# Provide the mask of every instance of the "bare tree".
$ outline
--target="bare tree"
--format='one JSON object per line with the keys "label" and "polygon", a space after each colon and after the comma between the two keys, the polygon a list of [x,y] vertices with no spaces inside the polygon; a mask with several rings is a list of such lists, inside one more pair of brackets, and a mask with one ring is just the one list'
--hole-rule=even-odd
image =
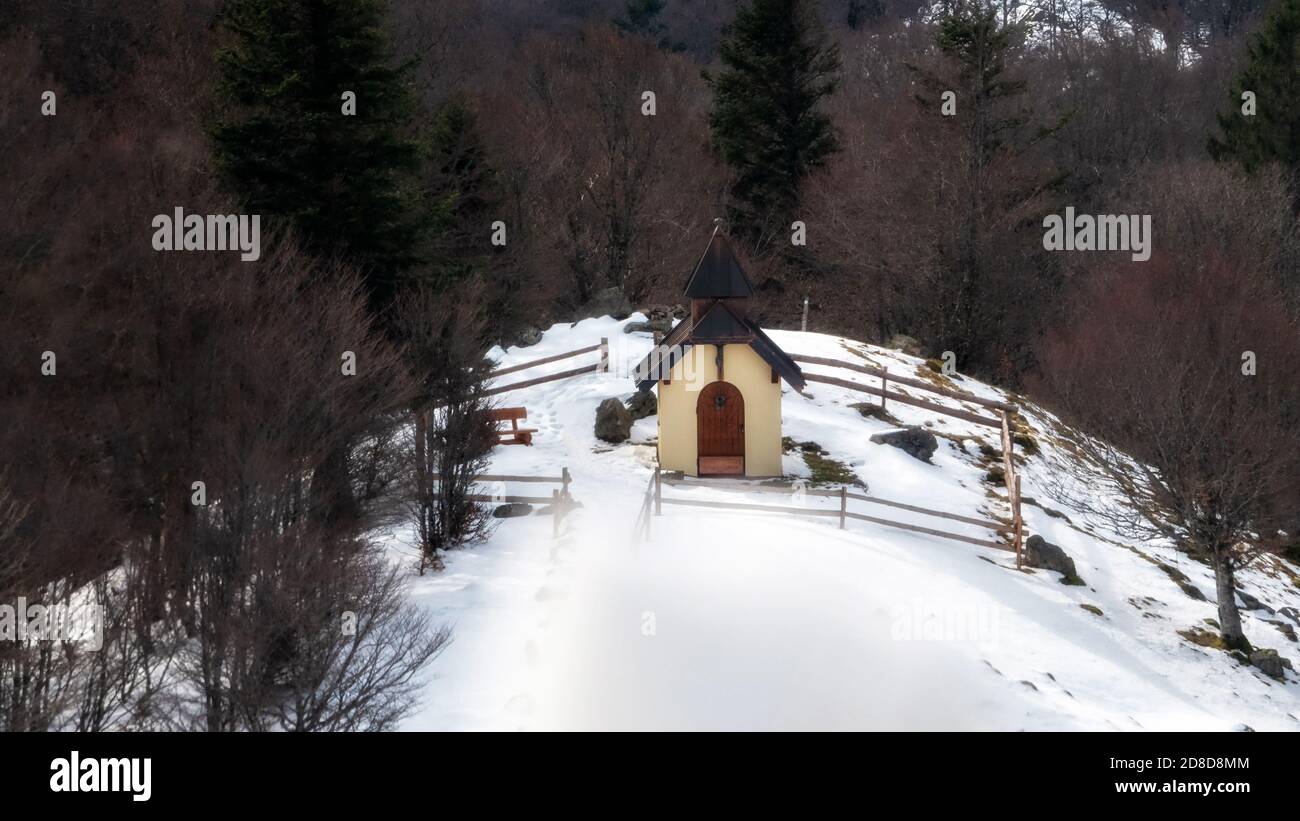
{"label": "bare tree", "polygon": [[1220,631],[1228,647],[1248,649],[1235,600],[1234,573],[1265,551],[1280,549],[1295,531],[1300,503],[1300,386],[1294,378],[1300,363],[1300,336],[1275,287],[1252,271],[1220,257],[1180,266],[1165,258],[1142,265],[1121,265],[1093,281],[1079,296],[1077,317],[1066,327],[1047,336],[1040,349],[1041,363],[1033,388],[1088,434],[1073,441],[1082,458],[1063,461],[1060,467],[1077,483],[1072,501],[1130,539],[1163,539],[1211,565],[1215,572]]}
{"label": "bare tree", "polygon": [[471,281],[441,295],[426,291],[408,295],[398,307],[396,325],[405,347],[406,358],[419,386],[411,408],[407,454],[409,465],[404,499],[419,542],[421,574],[428,567],[441,569],[440,552],[452,547],[483,540],[491,532],[489,511],[466,497],[473,495],[477,476],[486,470],[489,454],[496,441],[495,426],[486,414],[492,405],[484,394],[484,382],[492,368],[483,355],[485,322],[482,313],[482,297],[480,285]]}

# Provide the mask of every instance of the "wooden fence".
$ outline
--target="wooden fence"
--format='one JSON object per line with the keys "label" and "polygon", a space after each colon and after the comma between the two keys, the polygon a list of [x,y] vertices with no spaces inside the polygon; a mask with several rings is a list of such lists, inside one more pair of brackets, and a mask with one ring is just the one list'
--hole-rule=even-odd
{"label": "wooden fence", "polygon": [[[518,503],[551,505],[553,529],[553,537],[558,537],[560,526],[565,516],[576,506],[569,489],[572,479],[571,475],[567,467],[562,467],[560,476],[541,476],[490,474],[481,474],[474,477],[474,483],[497,482],[558,484],[562,487],[552,489],[550,496],[471,494],[466,496],[466,500],[478,503]],[[439,480],[433,476],[434,482]]]}
{"label": "wooden fence", "polygon": [[[923,380],[892,374],[886,369],[822,357],[802,355],[790,355],[794,361],[839,368],[879,378],[883,381],[879,388],[841,378],[804,372],[804,378],[809,381],[835,385],[880,397],[882,409],[891,400],[952,417],[998,429],[1001,435],[1004,479],[1012,524],[1001,531],[1011,534],[1017,569],[1023,566],[1023,520],[1021,512],[1020,479],[1016,472],[1014,457],[1014,440],[1010,432],[1009,416],[1018,413],[1018,408],[1011,404],[941,387]],[[926,400],[888,391],[889,380],[961,401],[972,403],[998,412],[998,417],[984,416],[964,410],[951,408]],[[989,543],[962,537],[964,541],[988,545]],[[954,538],[951,534],[935,531],[931,534]],[[884,524],[889,522],[865,517],[869,521]],[[852,518],[865,518],[855,514],[845,514]],[[934,511],[914,510],[933,515]],[[921,528],[920,532],[931,532]]]}
{"label": "wooden fence", "polygon": [[491,388],[484,392],[484,396],[491,396],[535,385],[595,372],[608,372],[610,367],[609,362],[609,346],[607,338],[602,337],[598,344],[550,356],[502,369],[494,370],[491,375],[493,378],[593,352],[600,351],[600,358],[595,366],[586,366],[510,384]]}
{"label": "wooden fence", "polygon": [[[865,514],[849,509],[849,502],[853,501],[899,509],[936,518],[965,523],[1016,538],[1016,525],[921,507],[852,491],[845,485],[837,489],[799,488],[791,484],[751,484],[737,481],[715,480],[695,481],[665,477],[657,467],[649,481],[633,532],[634,538],[649,539],[651,517],[662,515],[662,506],[667,505],[725,510],[741,510],[803,516],[837,518],[840,528],[844,530],[847,520],[857,520],[917,533],[1007,551],[1018,550],[1015,545],[965,535]],[[691,487],[765,493],[777,493],[789,496],[798,495],[839,499],[839,508],[823,508],[666,497],[662,491],[665,485],[672,487]]]}

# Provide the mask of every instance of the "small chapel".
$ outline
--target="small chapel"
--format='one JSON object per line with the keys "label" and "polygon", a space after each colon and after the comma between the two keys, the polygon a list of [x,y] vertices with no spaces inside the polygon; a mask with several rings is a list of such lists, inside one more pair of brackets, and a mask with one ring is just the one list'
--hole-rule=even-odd
{"label": "small chapel", "polygon": [[781,380],[800,392],[806,384],[799,366],[767,336],[749,316],[748,306],[754,290],[727,237],[716,228],[703,254],[690,275],[683,294],[690,300],[690,316],[679,321],[637,368],[638,389],[644,391],[658,385],[658,459],[660,468],[693,476],[771,477],[782,475]]}

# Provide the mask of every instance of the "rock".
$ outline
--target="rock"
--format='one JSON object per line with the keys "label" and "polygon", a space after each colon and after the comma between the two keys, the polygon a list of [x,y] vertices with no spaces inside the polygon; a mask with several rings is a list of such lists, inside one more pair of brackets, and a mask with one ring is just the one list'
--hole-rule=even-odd
{"label": "rock", "polygon": [[642,307],[641,312],[645,314],[650,321],[668,320],[670,324],[675,320],[689,316],[689,310],[686,306],[679,304],[669,306],[664,304],[650,304]]}
{"label": "rock", "polygon": [[530,514],[533,510],[533,505],[526,503],[506,503],[495,508],[492,513],[493,518],[512,518],[526,516]]}
{"label": "rock", "polygon": [[1249,663],[1271,677],[1280,681],[1285,680],[1285,670],[1292,668],[1290,660],[1280,656],[1276,650],[1270,649],[1258,649],[1249,653]]}
{"label": "rock", "polygon": [[900,351],[913,356],[922,356],[922,349],[919,341],[912,337],[901,334],[896,334],[886,343],[886,347]]}
{"label": "rock", "polygon": [[596,437],[606,442],[613,443],[619,443],[625,441],[629,437],[632,424],[634,420],[631,413],[622,402],[614,398],[610,398],[603,401],[597,408],[594,428]]}
{"label": "rock", "polygon": [[578,308],[578,318],[610,316],[617,320],[625,319],[632,314],[632,306],[620,287],[611,287],[596,292],[590,300]]}
{"label": "rock", "polygon": [[1262,603],[1261,601],[1249,594],[1241,590],[1237,590],[1237,595],[1245,609],[1258,611],[1262,610],[1272,615],[1275,611]]}
{"label": "rock", "polygon": [[635,394],[625,403],[634,420],[639,420],[657,414],[657,399],[653,391],[647,390]]}
{"label": "rock", "polygon": [[623,329],[623,333],[655,333],[666,334],[671,331],[674,324],[673,320],[669,318],[662,319],[653,319],[649,321],[641,322],[630,322],[625,325]]}
{"label": "rock", "polygon": [[532,326],[527,326],[517,333],[515,340],[515,346],[520,347],[528,347],[536,344],[542,340],[543,332],[539,329]]}
{"label": "rock", "polygon": [[1300,643],[1300,637],[1293,626],[1287,622],[1268,619],[1264,619],[1265,622],[1273,625],[1286,637],[1292,642]]}
{"label": "rock", "polygon": [[1029,566],[1056,571],[1063,575],[1062,584],[1082,585],[1083,581],[1078,575],[1073,560],[1059,546],[1049,543],[1039,535],[1031,535],[1025,542],[1025,560]]}
{"label": "rock", "polygon": [[1300,612],[1297,608],[1288,606],[1277,609],[1277,614],[1284,616],[1299,625],[1300,625]]}
{"label": "rock", "polygon": [[931,457],[938,447],[937,438],[931,433],[918,426],[909,426],[905,428],[873,434],[869,439],[874,442],[885,444],[899,448],[912,457],[930,464]]}

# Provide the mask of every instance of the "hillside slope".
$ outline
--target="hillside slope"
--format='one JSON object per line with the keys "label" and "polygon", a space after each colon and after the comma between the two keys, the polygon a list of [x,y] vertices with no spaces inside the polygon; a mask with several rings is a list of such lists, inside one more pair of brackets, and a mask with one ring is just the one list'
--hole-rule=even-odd
{"label": "hillside slope", "polygon": [[[623,334],[623,322],[605,318],[552,327],[537,346],[493,352],[507,366],[611,339],[613,370],[528,388],[502,396],[502,404],[527,406],[535,446],[497,448],[492,472],[551,475],[568,466],[582,509],[569,516],[557,541],[545,515],[504,520],[487,543],[452,552],[444,572],[416,579],[412,595],[456,628],[454,644],[432,667],[423,708],[404,725],[409,729],[684,728],[1043,729],[1300,729],[1300,682],[1279,683],[1215,649],[1198,647],[1179,634],[1216,617],[1214,602],[1194,599],[1190,588],[1213,597],[1213,573],[1163,544],[1133,544],[1089,524],[1051,492],[1050,460],[1070,457],[1055,441],[1056,419],[1021,403],[1039,450],[1022,468],[1026,526],[1073,556],[1084,586],[1066,586],[1054,571],[1016,572],[1011,554],[855,521],[839,531],[834,520],[666,506],[647,543],[636,544],[631,532],[653,463],[654,417],[636,423],[632,442],[610,447],[593,437],[594,408],[605,398],[631,396],[630,368],[652,345],[648,334]],[[941,437],[931,466],[868,437],[893,425],[863,416],[851,406],[874,398],[815,382],[803,397],[786,388],[783,398],[784,433],[796,442],[814,442],[882,497],[973,516],[1006,516],[1005,491],[988,483],[980,442],[997,447],[997,431],[893,403],[888,409],[902,423],[927,425]],[[1242,589],[1276,612],[1242,612],[1251,643],[1298,657],[1293,630],[1300,625],[1300,577],[1293,566],[1271,558],[1239,575]],[[861,356],[900,374],[915,375],[924,363],[904,354],[822,334],[772,331],[773,338],[789,352],[851,360]],[[673,494],[784,505],[781,495],[675,487]],[[504,378],[510,381],[569,369],[586,360],[568,360]],[[984,396],[1007,399],[999,390],[962,378],[956,387]],[[810,475],[797,447],[784,457],[787,474]],[[408,534],[391,538],[394,558],[413,559]],[[889,517],[934,526],[935,520],[891,511]],[[944,522],[944,528],[985,538],[979,528]]]}

